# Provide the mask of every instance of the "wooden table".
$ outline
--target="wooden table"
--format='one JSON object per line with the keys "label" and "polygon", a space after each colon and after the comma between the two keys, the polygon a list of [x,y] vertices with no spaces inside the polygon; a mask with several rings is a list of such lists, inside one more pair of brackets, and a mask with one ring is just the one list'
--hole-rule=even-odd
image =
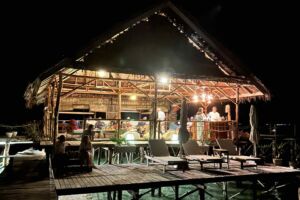
{"label": "wooden table", "polygon": [[226,149],[213,149],[214,155],[216,154],[220,156],[221,157],[222,157],[222,153],[226,155],[226,159],[228,168],[229,168],[229,151]]}
{"label": "wooden table", "polygon": [[284,167],[268,166],[261,166],[257,169],[240,169],[239,166],[233,166],[229,169],[225,168],[219,169],[212,169],[209,171],[201,171],[196,167],[190,166],[191,169],[184,172],[180,171],[168,171],[164,174],[158,166],[148,166],[145,165],[132,164],[128,165],[103,165],[99,166],[90,173],[78,174],[72,175],[62,178],[55,178],[54,181],[57,194],[62,195],[77,194],[103,192],[118,192],[118,199],[122,199],[122,191],[131,191],[135,199],[138,199],[143,195],[139,193],[139,189],[166,187],[173,186],[175,189],[175,199],[180,199],[179,192],[178,192],[181,185],[196,185],[197,187],[194,191],[190,191],[190,193],[199,192],[201,199],[204,199],[205,184],[210,183],[233,181],[243,181],[247,180],[253,182],[253,199],[256,199],[256,184],[258,180],[265,180],[277,182],[280,181],[284,181],[290,186],[291,194],[295,195],[297,190],[297,185],[295,184],[296,176],[300,174],[300,171]]}

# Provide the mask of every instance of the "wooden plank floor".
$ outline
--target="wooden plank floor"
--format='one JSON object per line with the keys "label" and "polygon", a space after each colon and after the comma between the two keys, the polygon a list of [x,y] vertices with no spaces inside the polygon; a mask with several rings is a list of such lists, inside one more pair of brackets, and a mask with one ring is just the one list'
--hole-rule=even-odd
{"label": "wooden plank floor", "polygon": [[167,173],[163,173],[159,166],[155,166],[147,167],[146,165],[130,164],[125,165],[105,165],[99,166],[90,173],[86,173],[71,175],[59,179],[55,179],[55,185],[58,195],[77,194],[101,192],[117,190],[131,190],[163,186],[186,185],[205,183],[209,183],[225,181],[246,180],[253,180],[259,178],[275,179],[282,178],[292,178],[300,174],[300,170],[293,170],[289,168],[269,166],[259,166],[258,169],[251,168],[247,169],[240,169],[238,164],[229,169],[225,168],[221,169],[215,168],[210,170],[200,171],[199,169],[199,165],[196,165],[189,170],[184,172],[180,171],[168,171]]}
{"label": "wooden plank floor", "polygon": [[26,161],[24,162],[15,162],[12,171],[5,170],[0,176],[0,199],[7,200],[14,200],[18,199],[27,200],[53,199],[57,199],[56,193],[54,187],[54,183],[49,181],[49,173],[47,163],[44,161]]}

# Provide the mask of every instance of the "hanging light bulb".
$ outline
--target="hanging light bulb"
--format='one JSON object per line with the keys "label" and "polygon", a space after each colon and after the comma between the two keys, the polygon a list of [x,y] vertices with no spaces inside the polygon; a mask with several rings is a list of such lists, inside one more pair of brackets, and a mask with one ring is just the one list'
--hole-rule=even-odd
{"label": "hanging light bulb", "polygon": [[99,77],[103,78],[108,77],[108,72],[102,69],[100,69],[100,71],[99,69],[97,73]]}
{"label": "hanging light bulb", "polygon": [[193,102],[197,103],[198,101],[198,95],[194,94],[196,95],[193,95]]}
{"label": "hanging light bulb", "polygon": [[137,96],[134,94],[130,96],[129,99],[133,101],[137,100]]}
{"label": "hanging light bulb", "polygon": [[163,77],[160,77],[159,81],[161,82],[159,83],[166,84],[169,82],[169,78],[165,76],[161,76]]}
{"label": "hanging light bulb", "polygon": [[206,98],[206,94],[204,93],[202,93],[201,98],[202,98],[202,102],[205,102]]}

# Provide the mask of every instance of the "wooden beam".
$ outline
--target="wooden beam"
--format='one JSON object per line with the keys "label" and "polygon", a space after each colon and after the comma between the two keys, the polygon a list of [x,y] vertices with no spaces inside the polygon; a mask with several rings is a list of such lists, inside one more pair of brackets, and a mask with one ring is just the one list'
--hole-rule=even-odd
{"label": "wooden beam", "polygon": [[55,109],[54,114],[54,131],[53,144],[55,145],[58,129],[58,121],[59,113],[60,101],[62,86],[62,81],[63,83],[62,77],[62,73],[60,73],[59,76],[59,81],[58,85],[59,84],[57,89],[57,93]]}
{"label": "wooden beam", "polygon": [[162,99],[170,95],[177,90],[182,87],[182,86],[183,85],[179,86],[170,91],[169,93],[159,98],[160,99]]}
{"label": "wooden beam", "polygon": [[[220,88],[216,88],[216,90],[223,94],[225,97],[233,103],[235,104],[236,102],[228,95],[222,90]],[[221,98],[220,97],[220,99],[221,99]]]}
{"label": "wooden beam", "polygon": [[239,130],[238,126],[239,120],[239,103],[240,99],[239,94],[239,87],[237,87],[236,90],[236,98],[235,109],[236,107],[235,112],[236,112],[235,115],[236,115],[235,117],[236,125],[235,138],[237,138]]}
{"label": "wooden beam", "polygon": [[86,85],[96,80],[97,79],[92,79],[94,80],[91,80],[81,85],[66,93],[61,96],[63,98],[65,98],[71,95],[76,92],[77,89],[81,88]]}
{"label": "wooden beam", "polygon": [[[135,82],[148,83],[152,83],[155,81],[151,80],[133,79],[128,78],[116,78],[118,77],[103,78],[94,76],[82,75],[77,75],[71,74],[73,75],[65,74],[63,75],[67,75],[71,77],[84,78],[94,79],[98,80],[115,81],[128,81]],[[196,84],[197,83],[189,83],[181,81],[176,81],[177,80],[187,80],[185,79],[173,78],[175,81],[171,81],[171,85],[185,85],[196,86],[200,86]],[[230,86],[224,86],[218,85],[212,86],[208,84],[203,84],[199,87],[203,86],[208,87],[230,88],[233,88]],[[199,80],[206,81],[210,81],[209,79],[205,80],[204,78],[202,79],[199,78]],[[150,76],[146,76],[150,79],[153,78]],[[221,82],[219,83],[227,83],[225,82],[219,81]],[[250,84],[243,84],[246,85],[252,85]]]}
{"label": "wooden beam", "polygon": [[[151,99],[151,97],[147,94],[149,93],[147,93],[141,89],[131,82],[129,80],[129,83],[133,86],[139,91],[149,98]],[[157,88],[156,89],[157,91]]]}

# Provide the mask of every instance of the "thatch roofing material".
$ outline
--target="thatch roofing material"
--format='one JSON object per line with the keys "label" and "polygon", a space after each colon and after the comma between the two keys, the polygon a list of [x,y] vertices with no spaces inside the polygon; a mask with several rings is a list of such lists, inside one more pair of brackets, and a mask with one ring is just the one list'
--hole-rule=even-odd
{"label": "thatch roofing material", "polygon": [[[207,85],[213,88],[215,83],[224,85],[213,92],[221,100],[233,98],[237,95],[234,88],[238,85],[240,86],[240,101],[258,98],[266,99],[270,99],[270,93],[260,80],[239,63],[229,52],[210,38],[192,21],[171,3],[167,2],[160,5],[146,12],[115,29],[99,39],[83,51],[75,59],[65,59],[50,69],[39,76],[36,81],[29,86],[25,93],[25,97],[27,105],[31,105],[43,102],[44,95],[43,94],[50,83],[55,79],[58,72],[64,73],[65,89],[67,89],[66,83],[71,79],[69,75],[80,74],[77,69],[92,70],[97,70],[100,68],[105,68],[111,72],[136,76],[144,75],[144,78],[148,76],[153,76],[157,73],[164,71],[169,73],[175,79],[183,79],[179,80],[185,83],[188,81],[196,83],[196,85],[182,87],[198,87],[202,85]],[[97,79],[97,77],[84,75],[86,80],[92,78]],[[232,87],[225,89],[226,85]],[[231,86],[234,82],[235,86]]]}

